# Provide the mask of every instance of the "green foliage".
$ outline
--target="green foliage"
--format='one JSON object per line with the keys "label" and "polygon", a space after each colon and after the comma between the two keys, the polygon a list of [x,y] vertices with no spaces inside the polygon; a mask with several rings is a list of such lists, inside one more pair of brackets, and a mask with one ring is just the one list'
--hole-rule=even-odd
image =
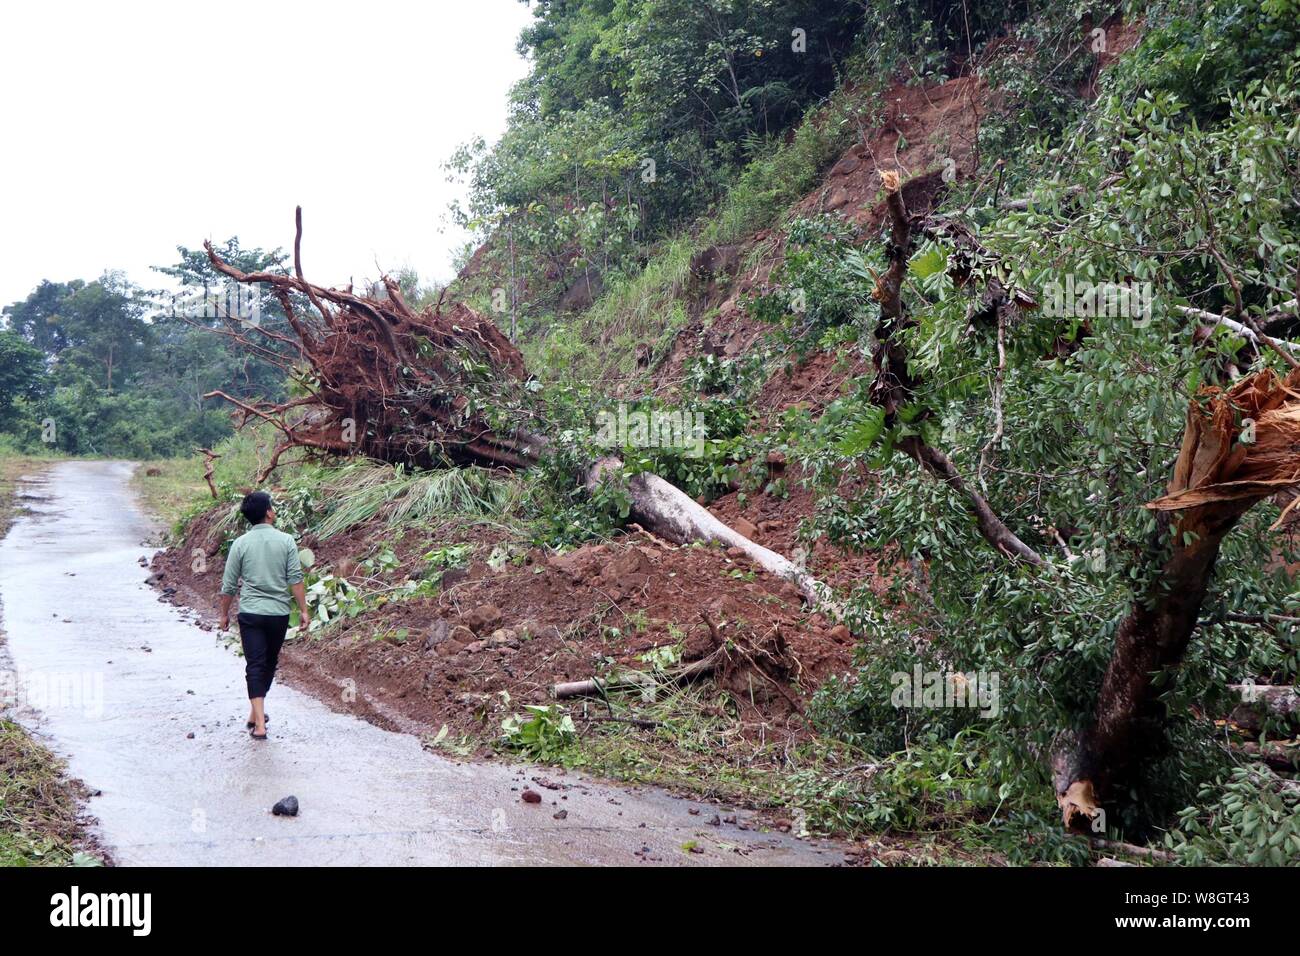
{"label": "green foliage", "polygon": [[1161,26],[1147,31],[1133,55],[1117,66],[1111,82],[1115,88],[1133,87],[1150,96],[1163,91],[1179,98],[1198,122],[1222,120],[1228,113],[1228,100],[1252,83],[1267,80],[1293,63],[1300,43],[1300,18],[1295,4],[1289,0],[1214,0],[1208,3],[1173,2],[1152,4],[1152,15]]}
{"label": "green foliage", "polygon": [[[855,247],[851,230],[837,217],[798,218],[788,225],[786,257],[772,278],[777,284],[769,291],[754,298],[749,305],[752,314],[779,327],[781,340],[792,344],[800,356],[828,345],[827,334],[844,327],[855,327],[861,323],[872,300],[873,274],[883,272],[884,266],[870,254]],[[834,340],[836,345],[844,342],[842,337]]]}
{"label": "green foliage", "polygon": [[43,352],[12,331],[0,329],[0,424],[3,424],[18,403],[34,401],[40,397],[46,384]]}
{"label": "green foliage", "polygon": [[[836,68],[850,49],[865,18],[859,5],[808,0],[764,0],[741,4],[723,0],[656,0],[640,4],[587,0],[581,3],[538,6],[536,24],[523,34],[519,48],[533,56],[533,71],[514,91],[508,131],[491,150],[481,141],[462,147],[448,167],[465,178],[470,199],[453,211],[460,221],[492,238],[478,264],[491,272],[488,286],[507,289],[513,315],[521,289],[529,288],[528,312],[552,305],[560,292],[593,270],[612,281],[620,271],[638,272],[643,252],[722,198],[738,172],[759,155],[764,163],[747,171],[742,188],[717,217],[714,241],[732,241],[777,212],[834,153],[825,144],[842,142],[848,123],[843,114],[823,129],[806,123],[789,148],[773,151],[771,143],[836,86]],[[804,167],[802,177],[793,175],[790,160]]]}
{"label": "green foliage", "polygon": [[[871,753],[930,751],[978,733],[980,777],[1028,787],[1011,801],[1048,821],[1051,810],[1034,803],[1033,786],[1049,791],[1041,756],[1089,717],[1118,626],[1169,548],[1143,504],[1162,494],[1181,439],[1187,402],[1200,382],[1218,378],[1226,360],[1251,367],[1241,339],[1223,333],[1202,346],[1175,305],[1190,303],[1215,313],[1240,307],[1263,315],[1294,295],[1295,262],[1300,251],[1300,140],[1295,122],[1300,84],[1295,48],[1277,41],[1278,22],[1262,18],[1253,25],[1260,51],[1272,51],[1267,81],[1234,74],[1229,95],[1190,106],[1169,88],[1181,73],[1120,66],[1087,114],[1058,116],[1059,139],[1041,138],[1042,123],[1022,130],[1008,181],[1023,182],[1036,201],[1023,214],[968,207],[960,189],[950,210],[998,258],[972,257],[975,282],[959,287],[946,274],[953,250],[938,241],[921,245],[913,255],[903,296],[914,323],[901,332],[918,385],[915,401],[886,429],[863,382],[796,433],[798,460],[826,489],[809,533],[895,555],[890,592],[883,597],[864,587],[850,598],[848,618],[864,647],[852,674],[825,685],[813,710],[820,727]],[[1286,683],[1296,678],[1295,637],[1231,620],[1227,611],[1257,613],[1295,606],[1293,587],[1274,562],[1294,559],[1292,542],[1266,533],[1276,511],[1267,504],[1255,507],[1225,541],[1196,639],[1176,678],[1164,674],[1171,751],[1147,768],[1141,805],[1122,797],[1108,808],[1110,828],[1131,838],[1153,833],[1224,771],[1225,757],[1196,711],[1227,712],[1226,686],[1261,672]],[[856,326],[869,337],[880,314],[869,294],[883,264],[875,245],[857,249],[810,224],[791,231],[792,249],[778,287],[755,303],[755,312],[778,321],[784,335],[809,348],[822,344],[829,329]],[[1043,571],[1013,565],[986,544],[960,498],[893,451],[898,437],[912,432],[941,447],[1019,536],[1050,560]],[[891,675],[917,665],[936,670],[999,674],[1001,711],[990,718],[959,708],[896,709],[890,698]],[[1050,306],[1053,284],[1076,281],[1151,284],[1148,314],[1063,313]],[[998,326],[971,292],[995,282],[1040,303]],[[1255,841],[1218,848],[1187,828],[1188,859],[1269,858]],[[831,492],[845,469],[865,460],[875,470],[868,491],[849,500]],[[918,781],[899,778],[852,810],[888,815],[894,786],[918,787],[941,769],[925,766]],[[1187,22],[1157,18],[1141,50],[1166,50]],[[1204,802],[1189,816],[1216,832],[1232,812]],[[790,309],[794,289],[813,289],[803,313]],[[1236,16],[1220,3],[1213,16]]]}
{"label": "green foliage", "polygon": [[1227,779],[1217,778],[1206,783],[1196,795],[1200,803],[1183,809],[1179,815],[1179,828],[1166,836],[1165,843],[1185,864],[1199,866],[1215,864],[1280,866],[1293,864],[1300,855],[1300,789],[1264,768],[1236,768]]}
{"label": "green foliage", "polygon": [[557,705],[524,705],[527,715],[514,714],[502,721],[503,739],[506,745],[533,759],[554,760],[577,740],[577,732],[572,718]]}
{"label": "green foliage", "polygon": [[[326,628],[330,623],[343,617],[356,618],[363,609],[359,590],[345,579],[337,576],[326,570],[307,572],[305,592],[311,615],[310,631],[314,632]],[[295,628],[299,626],[298,610],[296,606],[291,611],[290,625]]]}

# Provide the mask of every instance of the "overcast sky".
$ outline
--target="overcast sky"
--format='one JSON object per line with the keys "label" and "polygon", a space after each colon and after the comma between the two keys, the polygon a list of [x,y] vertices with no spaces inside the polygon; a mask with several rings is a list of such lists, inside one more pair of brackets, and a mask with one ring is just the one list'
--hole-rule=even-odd
{"label": "overcast sky", "polygon": [[478,134],[492,142],[504,129],[507,91],[527,71],[514,43],[532,13],[520,0],[313,2],[41,2],[3,5],[0,22],[0,306],[23,298],[42,280],[92,279],[111,268],[150,288],[165,284],[149,267],[176,262],[175,247],[238,235],[244,246],[292,248],[294,205],[304,206],[303,260],[309,279],[330,286],[410,265],[426,279],[450,278],[452,251],[465,240],[446,223],[446,206],[457,194],[440,167],[456,147]]}

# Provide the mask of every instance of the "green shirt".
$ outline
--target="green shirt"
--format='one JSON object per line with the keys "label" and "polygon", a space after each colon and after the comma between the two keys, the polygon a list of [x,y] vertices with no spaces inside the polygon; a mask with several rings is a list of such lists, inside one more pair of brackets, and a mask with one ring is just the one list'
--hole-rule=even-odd
{"label": "green shirt", "polygon": [[221,594],[233,596],[241,579],[242,585],[239,590],[239,612],[266,615],[286,615],[290,613],[290,586],[302,582],[304,578],[296,543],[291,535],[277,530],[270,524],[263,523],[254,526],[232,544],[225,564]]}

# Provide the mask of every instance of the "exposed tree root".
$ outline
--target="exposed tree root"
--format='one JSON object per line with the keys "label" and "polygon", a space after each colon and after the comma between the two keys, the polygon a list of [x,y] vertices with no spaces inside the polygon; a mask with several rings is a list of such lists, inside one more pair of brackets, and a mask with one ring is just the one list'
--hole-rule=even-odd
{"label": "exposed tree root", "polygon": [[[524,434],[497,435],[484,420],[481,404],[488,396],[509,403],[524,378],[523,358],[492,322],[463,304],[416,311],[408,307],[396,282],[385,276],[383,300],[360,296],[347,289],[326,289],[305,281],[301,263],[301,209],[297,219],[294,277],[267,272],[245,273],[223,261],[209,244],[204,244],[214,268],[238,283],[268,285],[283,309],[297,340],[260,328],[240,328],[230,333],[239,343],[265,357],[269,351],[251,337],[266,336],[283,348],[271,358],[310,394],[281,403],[245,402],[218,391],[208,394],[226,400],[239,410],[241,425],[255,418],[271,423],[283,436],[259,479],[264,481],[291,447],[327,454],[357,454],[388,462],[430,466],[442,461],[490,466],[525,467],[537,459]],[[318,315],[315,319],[295,310],[294,295],[304,296]]]}

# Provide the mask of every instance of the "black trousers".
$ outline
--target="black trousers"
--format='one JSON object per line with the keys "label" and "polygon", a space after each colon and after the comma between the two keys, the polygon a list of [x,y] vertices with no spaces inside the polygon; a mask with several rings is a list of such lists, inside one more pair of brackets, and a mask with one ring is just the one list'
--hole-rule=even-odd
{"label": "black trousers", "polygon": [[271,686],[289,622],[289,615],[264,615],[240,612],[237,617],[246,664],[246,677],[249,699],[265,697]]}

